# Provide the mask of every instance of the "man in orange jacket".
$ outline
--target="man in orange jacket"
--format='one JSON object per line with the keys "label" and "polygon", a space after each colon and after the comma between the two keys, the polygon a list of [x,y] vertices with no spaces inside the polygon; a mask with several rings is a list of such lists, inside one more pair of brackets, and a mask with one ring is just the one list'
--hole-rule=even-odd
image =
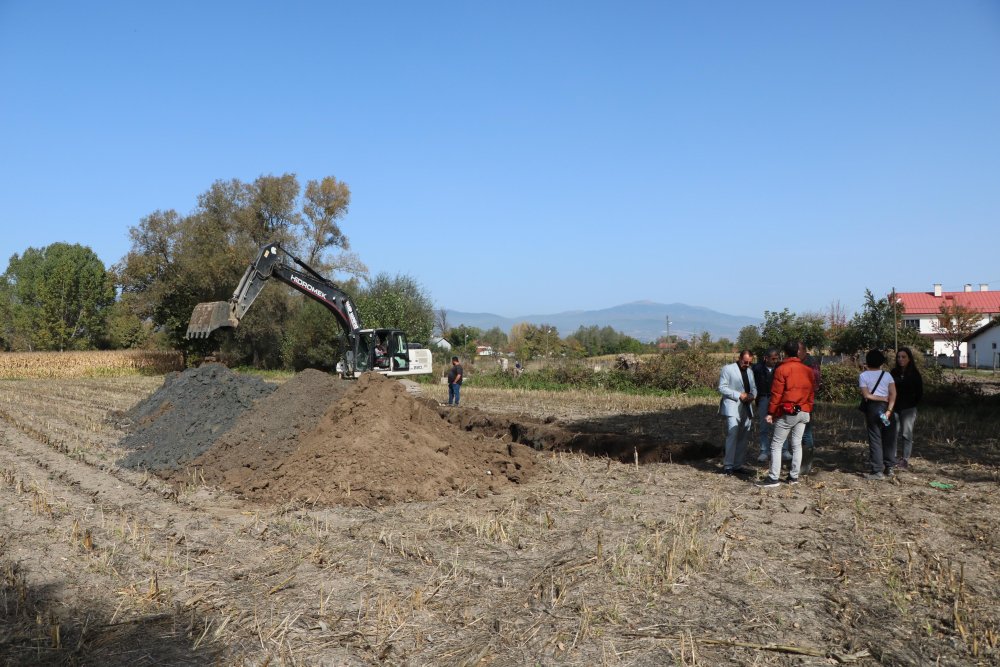
{"label": "man in orange jacket", "polygon": [[787,482],[792,485],[798,483],[802,456],[802,437],[814,406],[815,396],[815,376],[813,370],[804,364],[799,357],[801,344],[797,341],[790,341],[784,346],[785,360],[774,372],[767,421],[773,425],[770,458],[770,469],[768,477],[756,483],[761,487],[775,487],[779,485],[782,460],[781,452],[783,442],[790,436],[792,456]]}

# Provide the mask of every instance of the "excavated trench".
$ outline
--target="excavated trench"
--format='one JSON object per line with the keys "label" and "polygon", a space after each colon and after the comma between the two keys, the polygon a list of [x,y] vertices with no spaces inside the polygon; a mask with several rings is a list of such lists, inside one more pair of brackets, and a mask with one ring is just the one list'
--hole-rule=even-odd
{"label": "excavated trench", "polygon": [[575,452],[630,463],[638,459],[640,463],[679,462],[703,460],[717,456],[722,452],[720,447],[707,441],[672,442],[664,439],[639,435],[583,430],[570,424],[561,424],[553,420],[541,420],[519,415],[515,417],[492,414],[473,408],[451,408],[439,406],[432,401],[442,418],[457,427],[469,432],[480,433],[489,438],[504,439],[528,446],[538,451]]}

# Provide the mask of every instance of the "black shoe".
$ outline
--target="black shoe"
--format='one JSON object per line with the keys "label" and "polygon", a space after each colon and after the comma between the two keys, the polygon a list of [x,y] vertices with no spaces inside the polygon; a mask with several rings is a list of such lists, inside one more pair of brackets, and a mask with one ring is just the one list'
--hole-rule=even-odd
{"label": "black shoe", "polygon": [[734,474],[745,476],[750,476],[758,474],[756,470],[747,466],[742,466],[739,468],[735,469]]}
{"label": "black shoe", "polygon": [[776,479],[769,476],[761,480],[755,482],[755,486],[762,488],[774,488],[780,486],[780,481]]}
{"label": "black shoe", "polygon": [[794,477],[790,475],[786,478],[786,483],[790,485],[794,485],[799,483],[799,477]]}

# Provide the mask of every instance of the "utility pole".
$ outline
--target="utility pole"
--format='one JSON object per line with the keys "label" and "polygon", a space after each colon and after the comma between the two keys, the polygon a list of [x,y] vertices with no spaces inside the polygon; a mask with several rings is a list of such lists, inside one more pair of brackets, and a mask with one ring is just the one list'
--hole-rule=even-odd
{"label": "utility pole", "polygon": [[666,314],[666,340],[668,347],[671,341],[670,336],[670,323],[671,325],[669,314]]}
{"label": "utility pole", "polygon": [[891,294],[894,319],[894,354],[898,352],[898,315],[896,291],[893,285]]}

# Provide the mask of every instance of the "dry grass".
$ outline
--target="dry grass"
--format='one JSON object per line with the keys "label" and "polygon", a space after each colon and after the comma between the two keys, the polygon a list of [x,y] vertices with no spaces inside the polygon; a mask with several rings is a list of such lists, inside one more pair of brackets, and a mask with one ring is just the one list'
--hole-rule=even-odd
{"label": "dry grass", "polygon": [[[648,396],[609,392],[575,390],[563,391],[481,388],[471,384],[463,386],[461,398],[463,406],[481,408],[492,412],[517,414],[522,413],[543,417],[553,416],[559,419],[575,419],[583,417],[598,417],[623,414],[644,414],[670,411],[695,406],[717,404],[717,398],[679,395],[673,396]],[[440,385],[421,385],[422,395],[443,402],[447,402],[447,387]]]}
{"label": "dry grass", "polygon": [[140,374],[153,375],[183,369],[183,357],[180,352],[148,350],[117,350],[113,351],[51,352],[24,352],[0,353],[0,379],[50,378],[115,377]]}
{"label": "dry grass", "polygon": [[[381,508],[252,507],[203,487],[195,478],[180,498],[162,498],[147,476],[101,466],[102,457],[114,457],[114,430],[99,417],[156,388],[131,379],[1,382],[0,494],[9,511],[0,515],[0,563],[0,599],[18,614],[13,637],[50,658],[71,657],[76,646],[108,656],[130,643],[142,646],[146,663],[204,664],[221,651],[221,664],[569,664],[573,665],[862,664],[996,664],[1000,612],[995,514],[996,467],[981,460],[996,443],[997,424],[947,413],[922,412],[920,469],[897,484],[873,485],[855,475],[864,450],[858,412],[825,405],[816,415],[824,460],[817,475],[797,487],[764,491],[714,473],[712,463],[627,465],[571,454],[546,455],[538,477],[509,493],[482,498],[467,495]],[[650,419],[702,420],[717,433],[712,399],[631,397],[582,393],[481,390],[469,385],[462,402],[494,410],[573,419],[597,415],[634,416],[637,430]],[[930,480],[949,480],[959,485],[950,495],[927,486]],[[40,593],[47,586],[66,591],[59,605]],[[74,603],[74,590],[101,603],[90,608]],[[148,628],[140,640],[123,630],[135,626]],[[71,440],[86,454],[78,459],[69,454]]]}

